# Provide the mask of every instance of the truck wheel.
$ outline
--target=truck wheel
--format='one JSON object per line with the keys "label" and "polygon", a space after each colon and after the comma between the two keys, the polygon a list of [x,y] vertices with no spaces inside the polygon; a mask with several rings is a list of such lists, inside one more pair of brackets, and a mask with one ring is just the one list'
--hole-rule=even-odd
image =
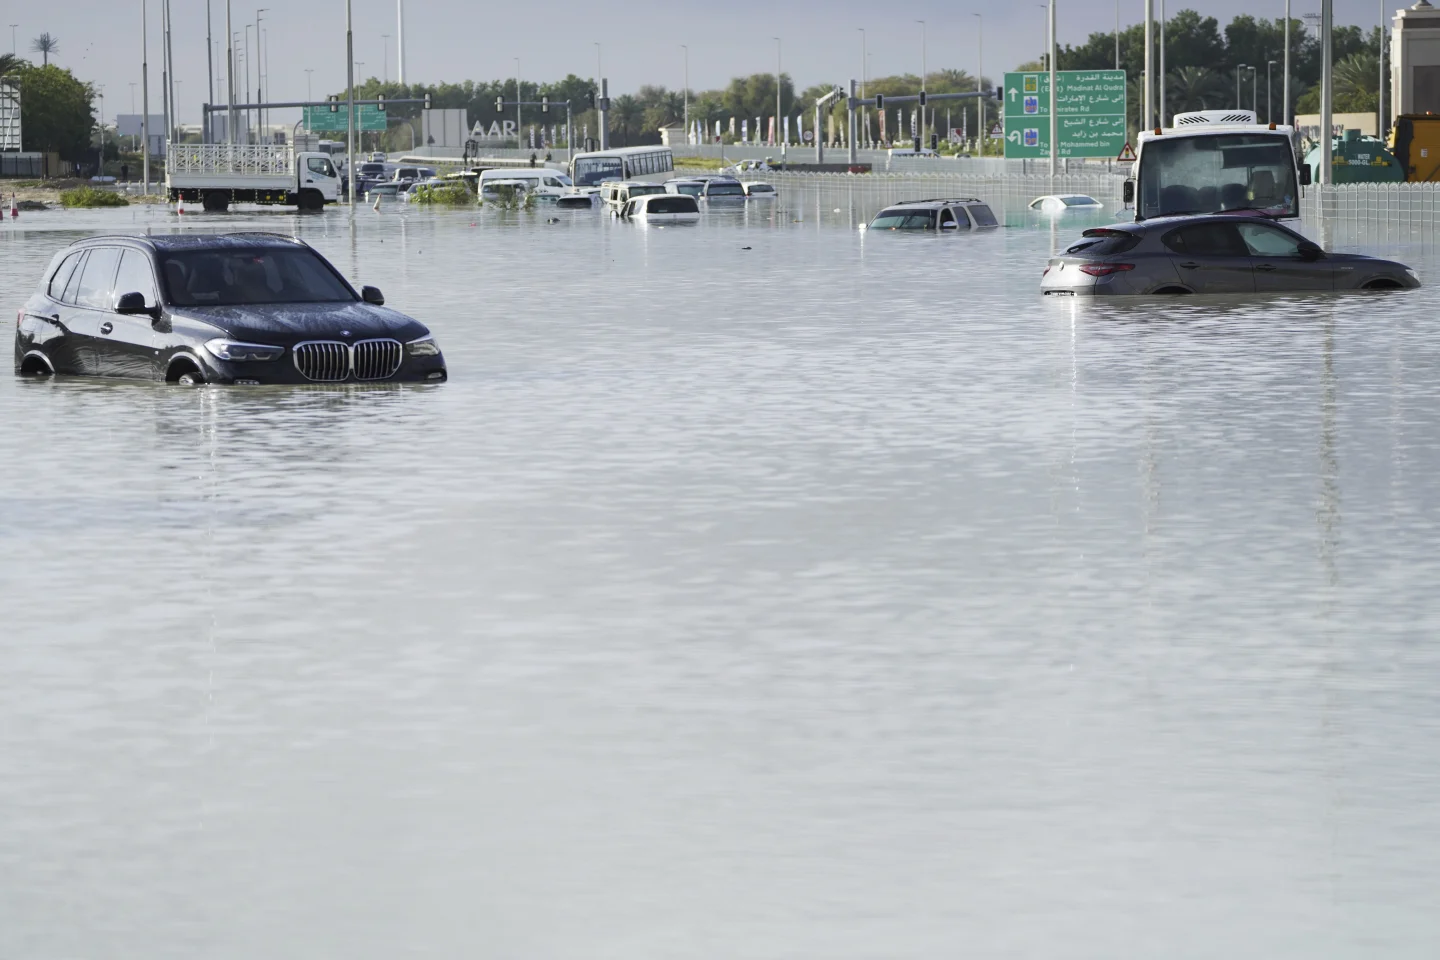
{"label": "truck wheel", "polygon": [[298,200],[298,209],[305,211],[318,211],[323,210],[324,204],[324,198],[317,190],[302,190],[299,195]]}
{"label": "truck wheel", "polygon": [[208,212],[224,212],[228,210],[229,203],[229,199],[223,192],[217,191],[206,191],[203,196],[203,209]]}

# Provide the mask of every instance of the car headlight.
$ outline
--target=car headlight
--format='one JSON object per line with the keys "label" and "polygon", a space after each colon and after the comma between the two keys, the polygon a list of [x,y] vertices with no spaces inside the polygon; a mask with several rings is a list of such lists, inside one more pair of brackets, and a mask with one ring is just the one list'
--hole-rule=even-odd
{"label": "car headlight", "polygon": [[235,362],[244,361],[271,361],[279,359],[285,352],[285,347],[239,342],[221,338],[206,341],[205,348],[218,359]]}
{"label": "car headlight", "polygon": [[1419,278],[1418,273],[1413,269],[1407,267],[1405,271],[1410,277],[1418,282]]}
{"label": "car headlight", "polygon": [[417,357],[430,356],[436,356],[440,354],[440,350],[433,337],[428,336],[406,343],[406,350],[408,355]]}

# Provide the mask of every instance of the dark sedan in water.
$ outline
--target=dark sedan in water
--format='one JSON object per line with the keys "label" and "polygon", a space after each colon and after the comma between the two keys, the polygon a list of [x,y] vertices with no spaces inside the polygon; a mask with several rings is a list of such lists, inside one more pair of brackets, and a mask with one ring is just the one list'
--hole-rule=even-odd
{"label": "dark sedan in water", "polygon": [[1042,292],[1048,295],[1121,295],[1241,293],[1280,293],[1314,291],[1411,289],[1420,286],[1416,273],[1403,264],[1357,254],[1327,253],[1310,240],[1263,216],[1218,215],[1166,217],[1085,230],[1080,241],[1049,261],[1042,279]]}
{"label": "dark sedan in water", "polygon": [[366,286],[358,293],[324,257],[300,240],[276,235],[248,234],[136,237],[96,237],[79,241],[55,256],[17,319],[15,370],[24,375],[72,374],[145,379],[183,383],[286,384],[396,381],[437,382],[448,379],[444,358],[428,329],[418,321],[386,307],[379,289]]}

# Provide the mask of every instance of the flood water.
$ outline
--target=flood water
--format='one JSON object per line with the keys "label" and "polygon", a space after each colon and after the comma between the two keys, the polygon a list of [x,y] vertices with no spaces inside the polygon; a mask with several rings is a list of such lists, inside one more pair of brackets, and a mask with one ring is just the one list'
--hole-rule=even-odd
{"label": "flood water", "polygon": [[[782,200],[710,211],[699,226],[655,229],[582,213],[380,212],[186,214],[181,228],[293,231],[437,333],[452,382],[433,387],[210,388],[0,377],[0,956],[20,958],[801,958],[1429,957],[1440,948],[1439,767],[1440,258],[1430,247],[1364,246],[1408,261],[1430,286],[1408,294],[1095,303],[1039,298],[1040,270],[1051,249],[1106,215],[1052,222],[1010,210],[1006,229],[946,238],[863,234],[887,193],[781,182]],[[32,213],[0,227],[1,338],[56,248],[88,232],[177,229],[172,212]]]}

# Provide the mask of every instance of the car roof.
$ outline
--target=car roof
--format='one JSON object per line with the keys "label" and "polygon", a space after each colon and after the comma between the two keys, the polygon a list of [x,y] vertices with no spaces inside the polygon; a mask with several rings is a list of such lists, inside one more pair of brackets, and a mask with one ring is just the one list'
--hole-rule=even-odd
{"label": "car roof", "polygon": [[933,207],[976,204],[983,205],[985,201],[974,198],[939,198],[933,199],[901,201],[888,205],[886,209],[905,206],[926,206]]}
{"label": "car roof", "polygon": [[296,237],[266,232],[243,232],[218,234],[132,235],[102,235],[83,238],[72,243],[71,247],[83,247],[118,242],[128,242],[160,252],[175,250],[203,250],[245,248],[266,248],[270,249],[304,247],[309,246]]}
{"label": "car roof", "polygon": [[1186,223],[1243,222],[1276,224],[1275,219],[1250,211],[1237,211],[1205,214],[1188,214],[1154,217],[1139,221],[1130,221],[1113,224],[1113,228],[1133,230],[1137,232],[1149,229],[1158,229]]}

